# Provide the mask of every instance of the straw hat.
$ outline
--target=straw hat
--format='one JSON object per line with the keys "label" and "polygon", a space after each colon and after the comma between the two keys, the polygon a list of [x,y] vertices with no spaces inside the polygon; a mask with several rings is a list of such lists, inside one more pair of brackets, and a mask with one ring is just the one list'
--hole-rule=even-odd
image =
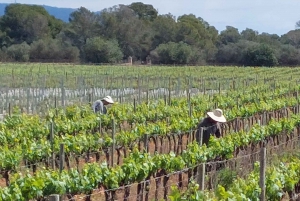
{"label": "straw hat", "polygon": [[114,102],[110,96],[107,96],[102,99],[100,100],[103,100],[111,104],[115,103]]}
{"label": "straw hat", "polygon": [[216,109],[211,112],[207,112],[207,115],[213,119],[214,120],[218,122],[222,122],[222,123],[226,122],[226,119],[223,115],[223,114],[222,110],[217,108],[218,109]]}

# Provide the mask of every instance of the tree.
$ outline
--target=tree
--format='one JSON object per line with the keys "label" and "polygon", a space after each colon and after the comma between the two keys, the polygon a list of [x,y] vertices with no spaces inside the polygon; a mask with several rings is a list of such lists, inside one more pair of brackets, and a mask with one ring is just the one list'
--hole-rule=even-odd
{"label": "tree", "polygon": [[281,44],[280,43],[280,37],[276,34],[271,34],[263,32],[264,33],[259,34],[257,37],[257,42],[261,43],[266,44],[275,48],[279,48]]}
{"label": "tree", "polygon": [[6,49],[5,51],[6,48],[5,47],[2,49],[0,49],[0,61],[2,62],[6,62],[11,60],[7,54]]}
{"label": "tree", "polygon": [[7,35],[7,32],[2,32],[0,29],[0,47],[8,47],[11,43],[12,45],[13,40]]}
{"label": "tree", "polygon": [[156,9],[151,5],[142,3],[143,2],[137,2],[129,5],[128,7],[132,9],[138,17],[139,19],[152,21],[157,18],[158,13]]}
{"label": "tree", "polygon": [[217,63],[219,63],[226,64],[226,63],[230,64],[234,64],[238,63],[240,59],[238,58],[240,54],[239,53],[238,48],[236,44],[230,43],[232,44],[225,45],[221,45],[219,48],[217,53],[216,54],[216,59]]}
{"label": "tree", "polygon": [[[228,26],[219,34],[218,30],[203,19],[192,14],[182,15],[177,18],[171,14],[159,15],[157,10],[152,5],[139,2],[135,2],[128,5],[120,4],[103,10],[99,13],[95,13],[85,8],[81,7],[70,14],[69,23],[64,23],[49,14],[43,7],[19,4],[12,4],[6,7],[5,13],[0,19],[0,56],[6,60],[8,53],[12,60],[24,61],[28,60],[33,61],[43,60],[60,61],[76,61],[78,57],[83,61],[94,62],[115,62],[132,56],[134,61],[145,61],[147,56],[151,55],[153,63],[176,63],[180,64],[191,63],[218,63],[244,65],[278,65],[295,65],[299,62],[298,57],[300,46],[300,21],[296,22],[296,29],[285,34],[280,37],[276,34],[260,33],[248,27],[240,33],[236,27]],[[19,46],[10,46],[13,44],[19,44]],[[19,56],[23,51],[24,57]]]}
{"label": "tree", "polygon": [[25,62],[29,61],[29,57],[30,47],[26,42],[24,42],[20,44],[14,44],[7,48],[7,55],[12,59],[15,61],[21,62]]}
{"label": "tree", "polygon": [[291,66],[299,65],[300,63],[300,50],[291,45],[282,45],[279,51],[278,61],[280,65],[284,66],[289,65],[287,66],[293,65]]}
{"label": "tree", "polygon": [[154,33],[154,36],[152,42],[152,48],[155,49],[159,45],[165,43],[171,42],[175,42],[175,37],[177,30],[176,26],[176,21],[175,16],[174,16],[170,14],[165,14],[167,15],[159,15],[153,22],[151,27]]}
{"label": "tree", "polygon": [[207,32],[207,24],[201,19],[203,18],[198,18],[197,19],[195,15],[183,15],[178,18],[177,23],[178,28],[177,32],[176,41],[178,42],[182,41],[187,44],[195,46],[199,48],[204,48],[206,44],[209,39],[209,32]]}
{"label": "tree", "polygon": [[230,43],[226,45],[223,45],[219,46],[218,51],[216,54],[216,62],[219,63],[224,64],[228,64],[232,65],[233,64],[238,65],[243,64],[243,55],[246,50],[255,46],[259,44],[258,43],[250,41],[244,40],[240,40],[236,43]]}
{"label": "tree", "polygon": [[52,62],[55,61],[66,62],[66,61],[70,62],[74,62],[78,60],[79,56],[79,51],[77,47],[71,45],[71,44],[64,41],[60,39],[47,39],[35,41],[31,44],[30,55],[30,60],[33,61],[48,61]]}
{"label": "tree", "polygon": [[83,7],[80,7],[80,8],[72,13],[71,14],[69,20],[69,25],[65,28],[64,33],[66,36],[72,40],[72,44],[76,46],[81,52],[81,57],[84,58],[83,51],[83,47],[86,43],[87,39],[99,35],[100,30],[99,23],[99,16],[96,14]]}
{"label": "tree", "polygon": [[191,15],[184,15],[179,17],[177,21],[177,25],[176,42],[180,42],[181,41],[194,47],[196,48],[194,49],[200,53],[202,58],[204,57],[207,61],[213,61],[216,50],[215,44],[218,33],[216,29],[208,24],[208,23],[201,18],[190,14]]}
{"label": "tree", "polygon": [[246,28],[246,29],[241,32],[241,38],[245,40],[254,41],[256,41],[258,34],[258,32],[253,30],[253,29]]}
{"label": "tree", "polygon": [[87,39],[86,45],[84,47],[85,55],[85,59],[87,62],[98,63],[115,63],[121,60],[123,56],[118,44],[116,40],[106,40],[100,37],[95,37]]}
{"label": "tree", "polygon": [[36,40],[49,37],[53,38],[61,31],[63,22],[54,18],[54,17],[49,15],[49,14],[43,7],[34,5],[10,4],[5,9],[5,14],[1,19],[0,24],[2,31],[5,32],[8,37],[11,38],[13,43],[21,43],[25,41],[29,44]]}
{"label": "tree", "polygon": [[275,53],[274,51],[269,45],[265,44],[261,44],[254,46],[247,49],[244,54],[243,57],[243,59],[244,65],[249,66],[274,66],[278,64],[278,61],[275,55]]}
{"label": "tree", "polygon": [[199,58],[196,52],[197,51],[194,51],[193,47],[183,42],[176,43],[174,42],[170,42],[168,43],[159,45],[155,50],[151,52],[151,57],[154,62],[154,63],[173,64],[186,64],[191,62],[192,63],[196,63],[198,58]]}
{"label": "tree", "polygon": [[227,26],[226,29],[226,30],[221,31],[220,35],[219,36],[219,42],[220,46],[222,44],[226,45],[230,43],[237,43],[241,38],[241,36],[237,28],[235,28],[231,26]]}
{"label": "tree", "polygon": [[299,29],[300,27],[300,20],[296,22],[296,29]]}
{"label": "tree", "polygon": [[[123,5],[121,5],[108,9],[102,12],[100,17],[101,19],[100,23],[101,25],[102,35],[109,39],[116,39],[118,42],[125,58],[131,56],[135,59],[140,60],[145,60],[149,53],[151,49],[151,45],[153,36],[153,32],[149,23],[145,23],[145,20],[140,20],[133,10],[127,6]],[[105,33],[111,33],[111,36]]]}
{"label": "tree", "polygon": [[215,55],[217,51],[216,43],[218,36],[218,32],[216,28],[212,26],[208,26],[207,28],[208,34],[208,38],[205,47],[201,50],[204,52],[205,56],[207,62],[213,62],[215,58]]}
{"label": "tree", "polygon": [[285,44],[289,44],[297,48],[300,48],[300,29],[298,30],[294,30],[290,31],[287,33],[283,35],[282,36],[280,39],[281,43]]}
{"label": "tree", "polygon": [[101,13],[99,17],[100,33],[100,35],[108,39],[116,39],[118,34],[119,20],[116,15],[115,12],[117,12],[115,7],[113,7],[111,8],[105,9],[101,11]]}

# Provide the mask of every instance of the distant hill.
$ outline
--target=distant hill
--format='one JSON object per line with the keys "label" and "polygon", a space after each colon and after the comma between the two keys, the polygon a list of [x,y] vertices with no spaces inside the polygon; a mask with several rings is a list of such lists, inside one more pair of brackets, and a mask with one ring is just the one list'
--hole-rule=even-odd
{"label": "distant hill", "polygon": [[[69,17],[71,13],[77,10],[78,9],[68,8],[61,8],[44,5],[40,5],[42,6],[46,9],[49,14],[52,15],[58,19],[60,19],[65,22],[69,22]],[[5,7],[10,4],[6,3],[0,3],[0,16],[4,15]],[[98,13],[100,12],[95,12]]]}
{"label": "distant hill", "polygon": [[55,18],[60,19],[65,22],[69,22],[69,17],[71,13],[77,10],[78,9],[67,8],[63,8],[53,7],[45,5],[42,6],[46,9],[49,14],[54,16]]}
{"label": "distant hill", "polygon": [[9,4],[4,3],[0,3],[0,16],[4,15],[4,13],[5,7]]}

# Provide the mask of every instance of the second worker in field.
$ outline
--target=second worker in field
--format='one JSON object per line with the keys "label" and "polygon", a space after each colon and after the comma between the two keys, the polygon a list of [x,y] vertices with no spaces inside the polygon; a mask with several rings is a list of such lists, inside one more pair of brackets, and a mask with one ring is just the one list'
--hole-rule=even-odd
{"label": "second worker in field", "polygon": [[105,106],[110,104],[114,104],[114,102],[110,96],[106,96],[106,97],[100,100],[97,100],[93,103],[92,108],[95,113],[99,113],[100,112],[102,114],[106,114],[107,112],[107,110]]}

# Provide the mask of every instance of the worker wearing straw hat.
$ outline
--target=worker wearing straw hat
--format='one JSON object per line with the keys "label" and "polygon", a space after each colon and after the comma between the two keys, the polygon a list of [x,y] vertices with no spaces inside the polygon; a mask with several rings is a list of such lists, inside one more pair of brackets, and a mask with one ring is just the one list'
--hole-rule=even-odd
{"label": "worker wearing straw hat", "polygon": [[209,140],[211,135],[215,135],[218,139],[220,136],[220,124],[218,123],[222,123],[226,122],[226,118],[224,117],[223,112],[221,109],[217,108],[210,112],[207,112],[207,117],[202,120],[198,125],[197,131],[196,134],[196,138],[197,142],[199,142],[201,133],[200,134],[200,130],[201,126],[203,129],[203,133],[202,144],[204,144],[208,145]]}
{"label": "worker wearing straw hat", "polygon": [[104,97],[104,98],[100,100],[96,100],[93,104],[92,107],[94,112],[96,113],[100,112],[102,114],[106,114],[107,112],[107,110],[105,106],[110,104],[114,104],[114,103],[113,99],[109,96],[108,96]]}

